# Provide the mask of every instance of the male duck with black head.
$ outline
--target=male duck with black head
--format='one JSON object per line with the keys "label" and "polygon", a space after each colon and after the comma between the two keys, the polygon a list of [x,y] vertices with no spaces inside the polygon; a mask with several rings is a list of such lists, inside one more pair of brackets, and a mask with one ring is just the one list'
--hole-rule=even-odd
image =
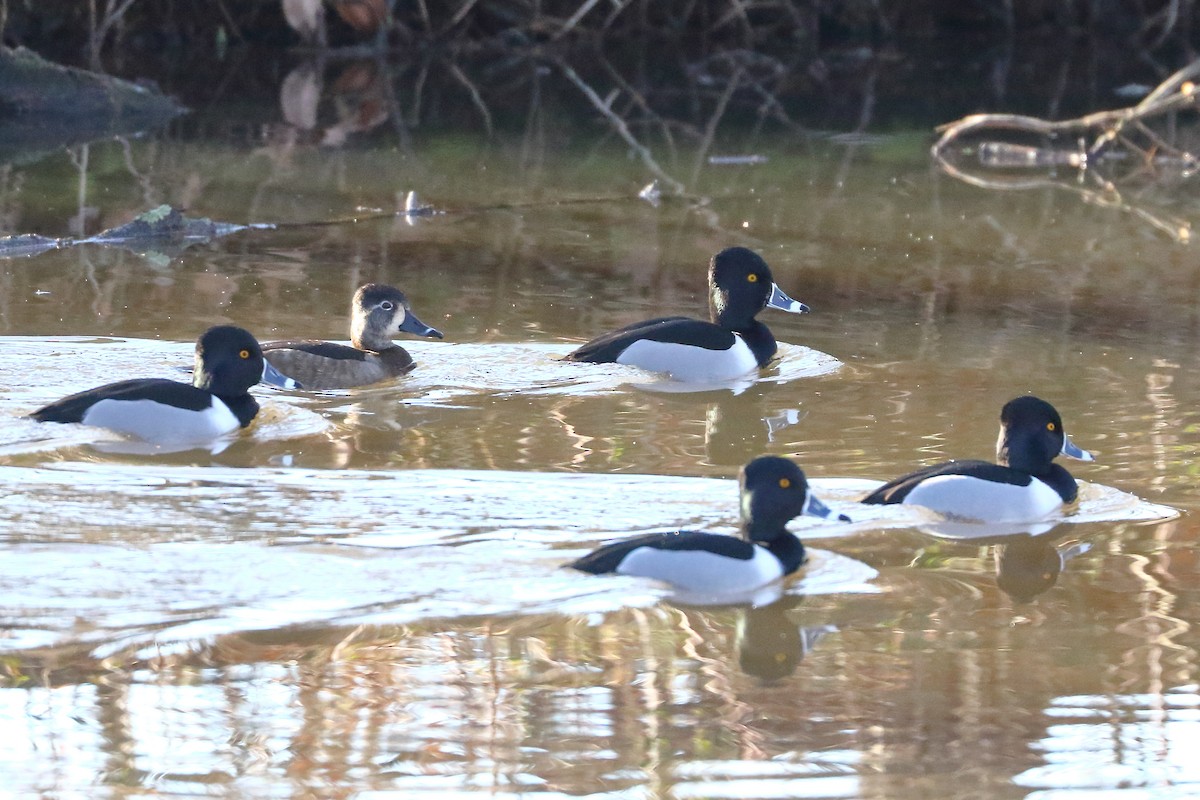
{"label": "male duck with black head", "polygon": [[777,342],[768,327],[755,318],[766,307],[802,314],[809,310],[805,304],[793,300],[774,283],[769,267],[758,254],[744,247],[729,247],[712,256],[708,270],[710,322],[681,316],[653,319],[629,325],[596,338],[566,356],[565,360],[595,363],[620,363],[667,374],[676,381],[692,383],[718,383],[735,379],[768,365],[777,354]]}
{"label": "male duck with black head", "polygon": [[300,382],[305,389],[317,390],[349,388],[371,384],[405,374],[416,366],[408,351],[392,342],[392,337],[401,332],[442,339],[442,333],[420,321],[413,312],[404,293],[392,286],[370,283],[359,287],[353,298],[351,308],[351,346],[316,340],[267,342],[263,346],[264,357],[280,371]]}
{"label": "male duck with black head", "polygon": [[1093,461],[1093,456],[1075,445],[1066,435],[1060,415],[1050,403],[1033,396],[1022,396],[1009,401],[1001,411],[996,463],[977,460],[952,461],[927,467],[889,482],[864,498],[862,502],[872,504],[912,504],[924,506],[949,517],[989,522],[1034,521],[1044,519],[1077,500],[1078,490],[1076,481],[1066,469],[1052,460],[1060,454],[1084,461]]}
{"label": "male duck with black head", "polygon": [[[747,463],[739,473],[741,537],[694,531],[652,533],[610,543],[567,565],[590,574],[610,573],[653,578],[667,582],[675,588],[694,595],[720,596],[752,591],[797,571],[806,561],[806,551],[800,539],[786,528],[788,521],[805,514],[821,517],[833,517],[833,512],[810,492],[804,472],[789,459],[764,455]],[[847,516],[837,515],[839,521],[850,522]]]}
{"label": "male duck with black head", "polygon": [[33,412],[30,417],[40,422],[75,423],[104,428],[160,444],[203,443],[249,425],[259,410],[258,402],[248,393],[251,387],[261,381],[285,388],[298,388],[297,383],[265,362],[259,344],[249,332],[236,326],[223,325],[210,328],[197,340],[192,385],[159,378],[133,379],[109,384],[68,396]]}

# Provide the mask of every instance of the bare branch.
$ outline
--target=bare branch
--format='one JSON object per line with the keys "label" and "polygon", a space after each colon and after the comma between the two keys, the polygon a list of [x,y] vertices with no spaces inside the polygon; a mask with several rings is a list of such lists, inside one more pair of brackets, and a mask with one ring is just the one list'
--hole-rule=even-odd
{"label": "bare branch", "polygon": [[684,188],[682,184],[663,170],[654,159],[650,150],[639,142],[629,129],[624,120],[612,110],[610,106],[567,64],[561,61],[555,61],[563,75],[577,87],[593,105],[599,113],[607,119],[615,131],[634,151],[646,167],[659,179],[670,186],[675,193],[682,193]]}

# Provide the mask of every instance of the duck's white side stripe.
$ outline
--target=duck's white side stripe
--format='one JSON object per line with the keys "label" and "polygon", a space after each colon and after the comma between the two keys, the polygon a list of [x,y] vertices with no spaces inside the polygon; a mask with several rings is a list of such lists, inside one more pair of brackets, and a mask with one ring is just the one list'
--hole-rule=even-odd
{"label": "duck's white side stripe", "polygon": [[1040,480],[1034,479],[1027,486],[999,483],[961,475],[940,475],[923,481],[907,494],[904,503],[924,506],[947,516],[997,522],[1037,521],[1057,511],[1062,506],[1062,499],[1057,492]]}
{"label": "duck's white side stripe", "polygon": [[103,399],[92,405],[82,417],[83,424],[105,428],[154,442],[171,443],[209,440],[240,428],[239,420],[220,398],[213,396],[210,408],[200,411],[184,409],[147,399],[131,400]]}
{"label": "duck's white side stripe", "polygon": [[665,550],[649,547],[641,547],[630,552],[616,570],[619,574],[653,578],[666,581],[685,591],[720,594],[752,589],[782,578],[782,567],[778,559],[763,547],[756,545],[754,558],[747,560],[739,560],[701,550]]}
{"label": "duck's white side stripe", "polygon": [[735,344],[729,350],[714,350],[688,345],[642,339],[634,342],[617,357],[617,363],[635,366],[651,371],[669,374],[674,380],[699,383],[711,383],[731,380],[745,375],[758,369],[758,363],[753,353],[740,336],[735,335]]}

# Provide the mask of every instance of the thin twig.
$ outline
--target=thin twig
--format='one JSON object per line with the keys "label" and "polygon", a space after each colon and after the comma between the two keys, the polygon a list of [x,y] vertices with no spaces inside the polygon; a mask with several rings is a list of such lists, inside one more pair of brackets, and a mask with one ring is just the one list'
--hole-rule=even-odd
{"label": "thin twig", "polygon": [[652,153],[636,139],[626,124],[582,78],[568,65],[560,60],[554,61],[566,78],[573,83],[609,122],[617,133],[638,156],[643,163],[655,176],[669,185],[674,192],[681,194],[684,188],[682,184],[663,170],[654,159]]}
{"label": "thin twig", "polygon": [[433,31],[431,18],[425,0],[417,0],[417,5],[420,17],[425,27],[426,33],[432,33]]}
{"label": "thin twig", "polygon": [[467,90],[471,96],[473,104],[479,109],[485,125],[487,135],[490,139],[493,133],[492,118],[490,112],[477,87],[462,71],[455,62],[451,61],[449,64],[452,76],[456,78]]}
{"label": "thin twig", "polygon": [[443,33],[448,32],[459,24],[470,12],[479,0],[465,0],[452,16],[449,22],[443,29]]}
{"label": "thin twig", "polygon": [[631,0],[613,0],[614,7],[600,27],[599,32],[604,35],[617,19],[633,1]]}
{"label": "thin twig", "polygon": [[676,157],[677,150],[673,135],[667,122],[655,112],[643,95],[628,82],[615,68],[607,58],[601,55],[600,60],[601,64],[623,92],[628,95],[636,106],[640,109],[641,113],[660,127],[672,160]]}
{"label": "thin twig", "polygon": [[717,105],[709,119],[704,131],[702,139],[698,148],[692,176],[693,184],[697,181],[706,157],[715,137],[717,127],[724,114],[733,95],[740,86],[743,70],[739,65],[731,77],[724,91],[718,100]]}
{"label": "thin twig", "polygon": [[245,38],[236,22],[226,7],[224,0],[216,0],[218,8],[226,21],[234,38],[241,40]]}
{"label": "thin twig", "polygon": [[579,22],[598,4],[599,0],[586,0],[554,35],[551,40],[557,40],[570,33]]}
{"label": "thin twig", "polygon": [[98,38],[101,45],[106,37],[109,30],[116,22],[120,20],[136,0],[125,0],[122,4],[112,9],[106,8],[105,16],[98,26]]}

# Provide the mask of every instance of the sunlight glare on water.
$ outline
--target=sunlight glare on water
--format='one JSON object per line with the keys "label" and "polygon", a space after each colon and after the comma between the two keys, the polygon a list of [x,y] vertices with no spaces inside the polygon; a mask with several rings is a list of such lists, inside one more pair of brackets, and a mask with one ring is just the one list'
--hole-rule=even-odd
{"label": "sunlight glare on water", "polygon": [[[28,648],[85,643],[103,653],[134,642],[153,629],[156,646],[254,628],[326,622],[387,624],[466,615],[606,610],[652,602],[666,593],[654,582],[632,579],[589,580],[559,567],[603,539],[677,525],[728,528],[733,485],[705,479],[640,476],[632,478],[524,473],[409,471],[401,483],[384,473],[340,472],[332,482],[315,473],[256,470],[253,482],[242,470],[120,468],[65,464],[51,471],[0,467],[0,477],[27,488],[0,503],[0,528],[10,550],[0,574],[0,605],[26,620],[7,634],[13,644]],[[874,570],[833,554],[816,554],[794,590],[803,594],[867,591]],[[56,498],[55,518],[61,532],[44,540],[21,534],[22,524],[42,516],[49,497]],[[103,525],[88,522],[97,511],[93,496],[104,489],[119,493],[103,511]],[[81,636],[74,632],[74,609],[89,602],[89,630]],[[404,508],[407,531],[393,533],[394,508]],[[625,513],[605,507],[613,491],[623,496]],[[114,527],[122,532],[120,542],[105,534]],[[493,570],[497,561],[508,565],[500,574]],[[820,521],[803,526],[819,533]]]}
{"label": "sunlight glare on water", "polygon": [[1200,745],[1200,712],[1196,686],[1182,686],[1161,696],[1056,697],[1046,712],[1055,722],[1048,729],[1046,738],[1034,744],[1035,750],[1044,753],[1048,763],[1014,776],[1014,782],[1021,786],[1042,789],[1035,797],[1056,797],[1092,796],[1114,785],[1123,787],[1121,793],[1125,797],[1184,797],[1195,792],[1200,783],[1200,769],[1192,755]]}

